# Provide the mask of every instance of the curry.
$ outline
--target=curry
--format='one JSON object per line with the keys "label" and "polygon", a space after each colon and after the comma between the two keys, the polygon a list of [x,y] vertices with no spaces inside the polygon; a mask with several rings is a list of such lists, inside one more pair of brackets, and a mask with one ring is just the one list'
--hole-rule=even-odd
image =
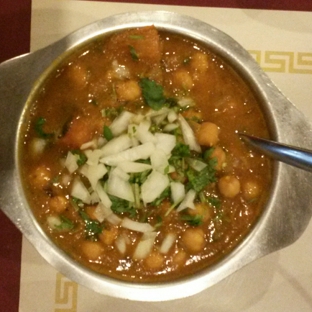
{"label": "curry", "polygon": [[101,274],[128,281],[156,282],[184,277],[216,263],[235,248],[250,231],[263,210],[270,191],[272,165],[268,158],[253,151],[239,139],[240,132],[268,138],[269,131],[259,104],[249,87],[225,61],[201,44],[187,37],[159,30],[152,26],[125,30],[106,36],[96,38],[80,47],[64,58],[39,87],[30,102],[25,116],[20,145],[20,166],[24,189],[31,208],[39,224],[57,245],[79,263]]}

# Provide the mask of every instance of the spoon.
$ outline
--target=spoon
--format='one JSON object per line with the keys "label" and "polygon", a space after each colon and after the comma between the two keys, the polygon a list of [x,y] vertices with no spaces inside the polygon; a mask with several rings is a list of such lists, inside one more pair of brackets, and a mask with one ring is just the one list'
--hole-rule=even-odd
{"label": "spoon", "polygon": [[288,164],[304,170],[312,172],[312,151],[310,150],[300,148],[293,146],[275,142],[270,140],[264,139],[249,135],[240,133],[239,135],[244,141],[263,153],[264,154],[274,159]]}

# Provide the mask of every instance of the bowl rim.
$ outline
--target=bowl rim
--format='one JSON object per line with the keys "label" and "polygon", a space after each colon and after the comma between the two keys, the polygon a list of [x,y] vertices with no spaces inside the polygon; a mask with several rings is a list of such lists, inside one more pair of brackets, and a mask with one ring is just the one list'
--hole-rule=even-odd
{"label": "bowl rim", "polygon": [[[76,282],[105,295],[127,299],[142,301],[160,301],[177,299],[193,295],[215,284],[254,260],[291,244],[303,233],[311,217],[312,211],[311,199],[306,196],[307,186],[303,186],[300,192],[293,192],[291,185],[303,181],[312,182],[312,178],[305,172],[275,162],[273,177],[272,195],[265,209],[251,231],[237,247],[219,262],[193,275],[169,282],[142,284],[117,280],[109,277],[104,277],[80,265],[54,245],[35,221],[31,211],[28,207],[19,173],[19,137],[27,104],[40,83],[48,74],[66,55],[85,42],[97,36],[128,28],[146,26],[154,24],[156,28],[187,35],[210,48],[228,62],[244,80],[248,79],[249,84],[259,98],[268,121],[272,136],[276,140],[291,144],[312,146],[308,139],[312,128],[308,121],[285,97],[276,87],[246,50],[228,35],[208,24],[192,17],[166,11],[146,11],[138,12],[124,13],[108,17],[81,28],[49,46],[32,53],[5,62],[0,65],[0,83],[5,79],[10,83],[16,81],[18,93],[11,95],[14,85],[6,84],[0,87],[0,104],[6,107],[9,99],[14,103],[13,108],[9,111],[16,127],[4,139],[0,139],[0,170],[10,183],[0,182],[0,207],[9,217],[48,262],[63,274]],[[300,202],[302,209],[294,215],[291,212],[292,204]],[[8,126],[8,121],[1,115],[0,119],[1,131]],[[296,130],[293,134],[289,132],[289,122]],[[1,151],[1,147],[10,144],[9,150]]]}

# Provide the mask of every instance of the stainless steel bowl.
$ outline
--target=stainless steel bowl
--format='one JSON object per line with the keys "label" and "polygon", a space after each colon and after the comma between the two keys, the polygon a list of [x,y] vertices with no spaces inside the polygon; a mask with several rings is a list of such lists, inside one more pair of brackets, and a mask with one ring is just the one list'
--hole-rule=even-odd
{"label": "stainless steel bowl", "polygon": [[0,65],[0,170],[1,174],[0,185],[0,207],[38,251],[50,264],[70,279],[95,291],[110,296],[143,301],[159,301],[183,298],[197,293],[213,285],[254,260],[289,245],[298,239],[309,223],[312,211],[312,198],[311,194],[312,174],[277,162],[274,167],[274,179],[270,198],[261,217],[243,242],[219,263],[196,274],[176,281],[148,284],[124,282],[103,276],[91,271],[80,265],[53,244],[37,223],[28,204],[21,184],[18,157],[19,130],[23,122],[23,116],[28,98],[35,92],[36,86],[63,57],[78,45],[93,37],[127,28],[144,26],[153,24],[158,28],[185,35],[200,41],[232,65],[253,90],[260,102],[267,119],[273,139],[286,143],[312,149],[311,135],[312,125],[281,93],[249,54],[235,41],[227,35],[211,26],[193,18],[169,12],[158,11],[156,12],[142,12],[121,14],[100,20],[73,33],[61,40],[43,49],[5,62]]}

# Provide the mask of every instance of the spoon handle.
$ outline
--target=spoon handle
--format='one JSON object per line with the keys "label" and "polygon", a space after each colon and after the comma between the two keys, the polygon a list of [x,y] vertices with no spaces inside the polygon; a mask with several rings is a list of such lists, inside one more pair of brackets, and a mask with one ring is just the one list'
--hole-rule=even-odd
{"label": "spoon handle", "polygon": [[289,145],[279,143],[265,139],[260,138],[249,135],[244,134],[240,134],[240,137],[246,142],[260,151],[264,154],[274,159],[305,170],[312,172],[312,151],[310,150],[304,149]]}

